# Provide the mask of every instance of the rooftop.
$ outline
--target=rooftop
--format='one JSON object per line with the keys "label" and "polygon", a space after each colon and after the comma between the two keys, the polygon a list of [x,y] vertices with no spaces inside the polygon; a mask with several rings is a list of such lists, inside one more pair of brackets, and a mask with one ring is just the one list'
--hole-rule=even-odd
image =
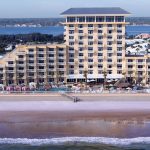
{"label": "rooftop", "polygon": [[84,15],[88,14],[89,16],[89,14],[93,15],[98,14],[104,14],[102,15],[107,14],[122,14],[126,15],[130,14],[130,13],[123,9],[119,7],[103,7],[99,8],[71,8],[67,10],[60,14],[63,15],[81,15],[85,14]]}

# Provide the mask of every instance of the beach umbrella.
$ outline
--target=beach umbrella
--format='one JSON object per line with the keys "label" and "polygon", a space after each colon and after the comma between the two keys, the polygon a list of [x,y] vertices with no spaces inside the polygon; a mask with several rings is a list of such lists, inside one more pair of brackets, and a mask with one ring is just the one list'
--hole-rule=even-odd
{"label": "beach umbrella", "polygon": [[125,89],[127,90],[131,90],[131,88],[129,87],[127,88]]}

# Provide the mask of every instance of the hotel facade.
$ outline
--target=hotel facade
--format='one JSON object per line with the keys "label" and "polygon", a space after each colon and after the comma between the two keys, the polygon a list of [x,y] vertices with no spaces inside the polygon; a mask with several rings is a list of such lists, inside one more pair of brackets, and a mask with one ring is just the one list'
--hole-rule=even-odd
{"label": "hotel facade", "polygon": [[57,83],[62,82],[66,83],[83,82],[85,81],[85,72],[88,80],[94,80],[98,82],[103,82],[104,78],[104,73],[107,74],[106,78],[114,80],[123,78],[125,76],[129,80],[133,79],[136,81],[140,79],[143,84],[150,80],[150,55],[140,56],[126,56],[125,51],[125,30],[127,22],[126,23],[126,18],[130,13],[120,8],[72,8],[60,14],[65,17],[66,21],[64,23],[65,31],[64,35],[65,43],[63,44],[27,45],[19,45],[16,49],[9,53],[4,56],[0,61],[0,84],[9,85],[18,85],[22,84],[27,85],[31,82],[35,82],[37,84],[47,84],[53,82]]}

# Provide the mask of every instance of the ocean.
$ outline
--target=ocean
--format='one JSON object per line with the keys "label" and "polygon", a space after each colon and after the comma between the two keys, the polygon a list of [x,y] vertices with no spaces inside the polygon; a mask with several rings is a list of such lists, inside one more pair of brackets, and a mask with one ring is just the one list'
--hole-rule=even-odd
{"label": "ocean", "polygon": [[[62,26],[49,26],[47,27],[0,27],[0,35],[4,34],[5,35],[9,34],[7,35],[23,34],[36,33],[47,34],[51,34],[56,35],[63,34],[64,32],[64,27]],[[136,35],[142,33],[150,33],[150,26],[127,26],[126,29],[126,33],[129,35]]]}
{"label": "ocean", "polygon": [[147,120],[143,120],[134,118],[130,120],[113,118],[101,120],[102,119],[90,118],[87,119],[83,118],[74,118],[68,120],[63,118],[56,120],[58,119],[50,120],[49,115],[45,115],[45,119],[40,115],[33,118],[33,121],[29,119],[33,115],[29,116],[23,116],[21,111],[21,116],[19,116],[16,112],[13,118],[10,114],[8,119],[4,118],[5,122],[0,122],[0,150],[150,150],[150,122]]}

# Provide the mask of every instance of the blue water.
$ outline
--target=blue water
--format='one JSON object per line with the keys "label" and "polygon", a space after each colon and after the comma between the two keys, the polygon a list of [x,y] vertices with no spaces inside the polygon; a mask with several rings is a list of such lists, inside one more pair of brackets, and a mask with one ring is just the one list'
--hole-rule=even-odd
{"label": "blue water", "polygon": [[[64,27],[62,26],[51,26],[47,27],[0,27],[0,34],[6,34],[4,35],[8,34],[10,35],[17,34],[25,34],[34,33],[49,34],[57,35],[65,33],[64,32]],[[127,34],[130,35],[136,35],[142,33],[150,33],[150,26],[127,26],[126,29]]]}
{"label": "blue water", "polygon": [[64,27],[60,26],[50,26],[48,27],[0,27],[0,34],[8,35],[23,34],[36,33],[47,34],[51,34],[56,35],[63,34],[64,30]]}

